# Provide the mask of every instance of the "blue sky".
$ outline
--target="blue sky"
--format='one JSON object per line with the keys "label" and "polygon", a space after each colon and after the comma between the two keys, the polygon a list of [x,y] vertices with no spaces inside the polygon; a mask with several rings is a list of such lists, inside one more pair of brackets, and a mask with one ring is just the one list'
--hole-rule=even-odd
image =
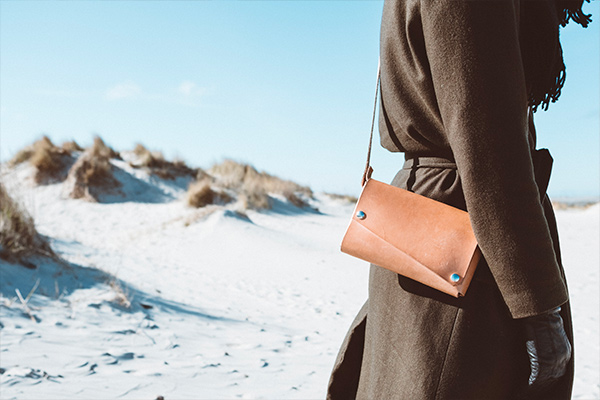
{"label": "blue sky", "polygon": [[[251,163],[258,168],[320,190],[358,195],[367,146],[377,64],[382,1],[4,1],[0,1],[0,157],[5,161],[21,148],[46,133],[56,142],[73,139],[86,146],[96,133],[118,150],[131,149],[138,141],[171,157],[179,156],[193,166],[206,167],[226,157]],[[600,192],[599,96],[600,92],[599,4],[595,1],[584,9],[594,14],[594,21],[587,30],[571,24],[561,32],[567,68],[567,82],[560,101],[537,113],[538,147],[548,147],[556,160],[549,189],[550,196],[598,196]],[[372,160],[377,178],[388,182],[402,165],[403,157],[376,147]]]}

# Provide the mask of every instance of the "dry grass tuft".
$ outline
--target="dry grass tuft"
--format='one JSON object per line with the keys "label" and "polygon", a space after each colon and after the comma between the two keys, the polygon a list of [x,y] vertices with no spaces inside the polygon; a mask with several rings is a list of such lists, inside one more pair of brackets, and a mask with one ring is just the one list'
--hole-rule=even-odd
{"label": "dry grass tuft", "polygon": [[88,153],[88,157],[84,156],[85,160],[82,166],[83,170],[83,183],[89,186],[104,186],[111,183],[112,173],[112,166],[109,159],[113,158],[116,153],[113,149],[107,146],[100,137],[95,137],[93,146],[91,148]]}
{"label": "dry grass tuft", "polygon": [[238,198],[239,198],[240,205],[242,210],[255,209],[253,210],[268,209],[272,208],[272,202],[265,188],[261,186],[259,180],[255,179],[248,179],[243,184]]}
{"label": "dry grass tuft", "polygon": [[121,159],[120,154],[106,144],[99,136],[95,136],[93,144],[91,148],[91,153],[95,158],[110,159],[112,158],[117,159]]}
{"label": "dry grass tuft", "polygon": [[227,188],[231,188],[240,189],[243,185],[247,174],[255,173],[259,173],[254,168],[246,164],[242,164],[226,158],[222,163],[213,165],[208,171],[208,173],[216,177],[219,184],[220,185]]}
{"label": "dry grass tuft", "polygon": [[339,200],[351,203],[356,203],[358,200],[358,198],[354,196],[348,195],[344,195],[332,193],[325,193],[325,195],[326,195],[332,199],[337,200]]}
{"label": "dry grass tuft", "polygon": [[142,144],[140,143],[137,143],[133,151],[137,156],[142,157],[151,152]]}
{"label": "dry grass tuft", "polygon": [[43,136],[42,138],[36,141],[31,145],[21,150],[10,160],[9,164],[13,166],[27,161],[36,168],[34,179],[37,184],[46,184],[64,180],[66,177],[67,168],[74,162],[70,151],[64,148],[56,146],[52,142],[47,136]]}
{"label": "dry grass tuft", "polygon": [[188,205],[198,208],[203,207],[210,204],[213,204],[216,193],[211,189],[210,182],[204,181],[197,181],[190,184],[188,191]]}
{"label": "dry grass tuft", "polygon": [[68,196],[75,199],[82,198],[91,201],[97,201],[99,194],[113,191],[121,186],[120,182],[115,179],[113,175],[113,168],[110,162],[110,158],[115,158],[116,152],[104,143],[101,138],[95,137],[93,146],[84,152],[70,169],[65,183]]}
{"label": "dry grass tuft", "polygon": [[0,258],[12,261],[19,260],[26,256],[36,254],[40,254],[55,257],[47,241],[40,236],[36,231],[33,219],[7,192],[3,184],[0,181]]}
{"label": "dry grass tuft", "polygon": [[132,152],[138,156],[138,160],[134,163],[130,163],[131,166],[138,168],[145,168],[149,170],[149,172],[163,179],[173,180],[180,176],[188,176],[192,177],[197,175],[197,171],[187,166],[184,161],[181,160],[167,161],[161,152],[152,152],[139,142]]}
{"label": "dry grass tuft", "polygon": [[115,294],[115,298],[114,298],[113,302],[126,309],[131,308],[131,302],[130,298],[129,293],[125,291],[117,279],[113,278],[108,282],[110,287],[112,288]]}
{"label": "dry grass tuft", "polygon": [[282,194],[289,202],[297,207],[302,208],[308,206],[308,203],[301,198],[297,193],[293,191],[288,189],[283,189]]}
{"label": "dry grass tuft", "polygon": [[14,166],[20,164],[29,160],[33,154],[33,146],[28,146],[18,151],[16,155],[10,160],[9,159],[9,164],[10,166]]}
{"label": "dry grass tuft", "polygon": [[70,140],[72,141],[67,141],[63,142],[61,146],[63,150],[67,151],[70,155],[71,154],[76,151],[81,152],[85,150],[74,140]]}
{"label": "dry grass tuft", "polygon": [[226,192],[222,191],[215,191],[211,186],[211,179],[204,179],[202,180],[191,183],[188,189],[187,201],[190,206],[197,208],[204,207],[211,204],[224,204],[229,202],[233,199]]}
{"label": "dry grass tuft", "polygon": [[582,201],[567,202],[563,201],[552,201],[551,203],[554,210],[568,210],[573,209],[584,210],[599,203],[593,200],[586,201],[584,200]]}
{"label": "dry grass tuft", "polygon": [[60,158],[63,153],[62,149],[56,147],[46,135],[32,145],[34,150],[29,160],[31,164],[35,166],[40,171],[44,171],[49,174],[56,173],[62,166]]}
{"label": "dry grass tuft", "polygon": [[244,209],[269,209],[273,205],[268,194],[282,195],[291,203],[299,207],[305,207],[307,204],[302,197],[312,197],[313,194],[311,189],[291,181],[282,179],[264,172],[260,172],[250,165],[237,162],[233,160],[227,159],[221,163],[212,166],[208,171],[211,175],[215,176],[217,184],[226,188],[231,189],[239,193],[241,205]]}
{"label": "dry grass tuft", "polygon": [[196,171],[195,179],[198,181],[207,179],[211,181],[211,182],[215,182],[215,178],[204,170],[200,168],[197,168]]}

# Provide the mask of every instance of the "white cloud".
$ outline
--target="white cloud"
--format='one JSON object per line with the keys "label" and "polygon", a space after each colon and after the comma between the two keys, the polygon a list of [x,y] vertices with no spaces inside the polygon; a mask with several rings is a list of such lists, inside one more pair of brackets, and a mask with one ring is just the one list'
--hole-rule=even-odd
{"label": "white cloud", "polygon": [[141,87],[132,81],[123,82],[115,85],[107,89],[105,93],[105,99],[110,100],[133,99],[146,101],[179,104],[189,106],[198,106],[197,100],[207,93],[206,88],[200,87],[192,81],[186,80],[174,88],[172,88],[166,93],[154,93],[143,91]]}
{"label": "white cloud", "polygon": [[115,100],[127,98],[135,98],[139,96],[142,91],[140,87],[136,84],[132,82],[125,82],[111,87],[107,90],[105,95],[108,100]]}
{"label": "white cloud", "polygon": [[196,86],[196,84],[190,81],[185,81],[180,84],[180,85],[178,89],[179,93],[183,94],[187,96],[191,95],[193,91],[193,90]]}
{"label": "white cloud", "polygon": [[200,95],[204,93],[204,89],[197,86],[194,82],[190,81],[185,81],[180,84],[178,88],[178,92],[183,95],[186,96]]}

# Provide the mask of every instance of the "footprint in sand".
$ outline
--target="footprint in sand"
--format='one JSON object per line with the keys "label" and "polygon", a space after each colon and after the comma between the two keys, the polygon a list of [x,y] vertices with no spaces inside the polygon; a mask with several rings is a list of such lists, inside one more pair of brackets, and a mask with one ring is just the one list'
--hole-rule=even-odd
{"label": "footprint in sand", "polygon": [[103,353],[102,356],[107,357],[109,357],[109,361],[108,359],[105,364],[108,365],[114,365],[119,364],[120,361],[124,361],[131,360],[135,358],[145,358],[143,357],[145,356],[141,355],[136,356],[135,353],[131,352],[127,352],[120,355],[113,355],[109,353]]}

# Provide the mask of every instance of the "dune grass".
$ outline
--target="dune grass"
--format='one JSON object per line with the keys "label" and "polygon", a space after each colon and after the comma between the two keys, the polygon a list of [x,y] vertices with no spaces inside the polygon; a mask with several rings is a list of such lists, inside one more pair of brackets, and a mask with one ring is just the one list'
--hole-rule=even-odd
{"label": "dune grass", "polygon": [[67,141],[63,142],[61,146],[63,150],[67,151],[71,154],[74,152],[80,152],[84,151],[84,147],[83,149],[75,140],[70,140],[72,141]]}
{"label": "dune grass", "polygon": [[35,141],[32,145],[28,146],[21,150],[9,161],[9,165],[13,166],[24,162],[28,162],[35,167],[36,172],[34,176],[35,183],[44,184],[52,183],[66,179],[68,167],[72,164],[71,150],[63,147],[56,146],[47,136],[43,137]]}
{"label": "dune grass", "polygon": [[197,174],[197,170],[189,167],[181,160],[167,161],[161,151],[151,151],[139,142],[134,148],[133,153],[138,157],[135,163],[130,162],[130,165],[137,168],[146,168],[151,173],[163,179],[173,180],[180,176],[189,176],[193,177]]}
{"label": "dune grass", "polygon": [[94,157],[108,159],[122,159],[118,152],[117,152],[111,147],[106,144],[100,136],[96,135],[93,140],[93,144],[91,147],[91,152]]}
{"label": "dune grass", "polygon": [[68,189],[68,196],[77,199],[79,198],[97,202],[99,194],[109,191],[113,191],[121,186],[120,182],[113,177],[113,168],[110,162],[111,158],[120,158],[117,152],[110,147],[98,136],[96,136],[92,146],[85,150],[70,169],[68,175],[66,184]]}
{"label": "dune grass", "polygon": [[242,209],[270,209],[272,206],[272,201],[270,195],[281,195],[291,203],[298,207],[303,207],[308,206],[303,197],[311,198],[314,195],[311,189],[291,181],[282,179],[264,172],[260,172],[252,166],[248,164],[238,162],[230,159],[227,159],[220,163],[214,165],[207,171],[210,175],[214,176],[218,185],[232,190],[238,194],[238,198]]}
{"label": "dune grass", "polygon": [[196,208],[200,208],[212,204],[225,204],[230,202],[234,199],[223,190],[216,190],[212,188],[213,180],[209,178],[205,178],[191,183],[188,189],[187,198],[188,205]]}
{"label": "dune grass", "polygon": [[324,194],[332,199],[337,200],[339,200],[351,203],[355,203],[359,200],[356,196],[348,195],[344,195],[332,193],[324,193]]}
{"label": "dune grass", "polygon": [[[128,161],[133,168],[142,168],[162,179],[174,180],[180,177],[185,177],[195,179],[189,185],[186,201],[189,206],[200,208],[209,205],[223,205],[236,201],[238,211],[271,209],[275,197],[281,196],[290,203],[300,208],[309,206],[306,200],[313,197],[313,191],[309,188],[258,170],[251,165],[230,159],[215,164],[206,171],[200,168],[191,168],[182,160],[167,161],[162,152],[150,150],[139,142],[132,151],[134,157]],[[100,193],[117,192],[121,184],[114,176],[114,168],[110,159],[122,159],[119,153],[109,146],[98,136],[94,137],[93,145],[85,149],[74,141],[68,141],[57,147],[47,136],[45,136],[18,152],[9,163],[13,166],[27,161],[36,168],[35,183],[49,183],[65,180],[65,191],[69,197],[97,201]]]}
{"label": "dune grass", "polygon": [[82,165],[83,170],[84,183],[90,186],[94,185],[99,186],[103,185],[112,178],[110,159],[114,157],[115,151],[104,143],[104,142],[100,137],[96,136],[94,142],[87,155],[87,162]]}
{"label": "dune grass", "polygon": [[28,214],[26,210],[11,197],[6,190],[5,186],[0,181],[0,258],[10,261],[20,260],[24,257],[31,255],[38,254],[54,257],[54,254],[46,240],[37,233],[33,218]]}

